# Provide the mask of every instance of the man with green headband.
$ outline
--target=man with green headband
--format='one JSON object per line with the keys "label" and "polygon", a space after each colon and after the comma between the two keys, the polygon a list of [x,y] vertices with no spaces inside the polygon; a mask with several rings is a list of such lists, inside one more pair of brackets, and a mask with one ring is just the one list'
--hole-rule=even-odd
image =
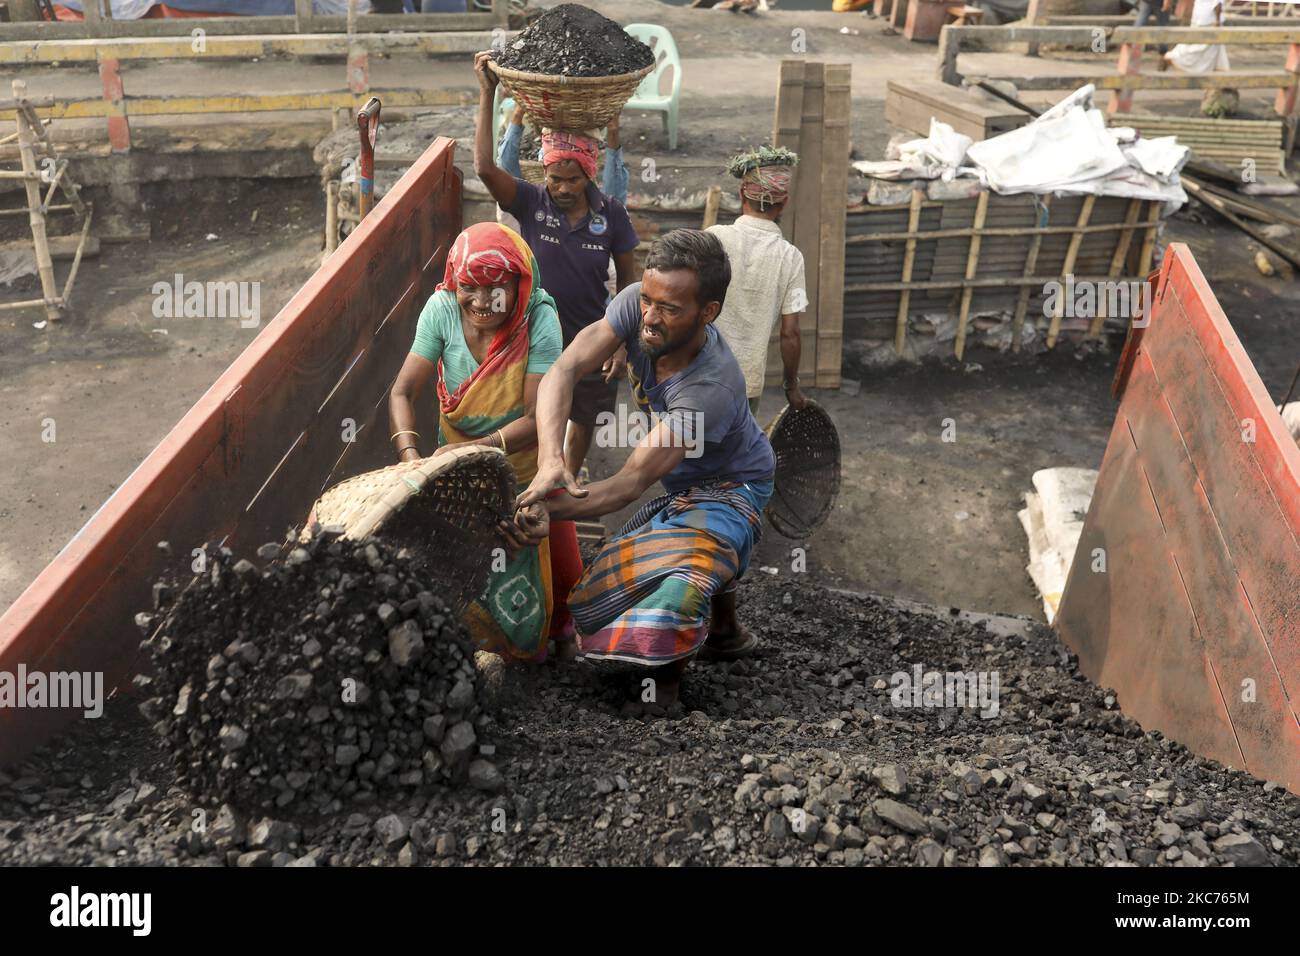
{"label": "man with green headband", "polygon": [[715,323],[739,361],[744,376],[751,412],[756,414],[763,389],[769,342],[773,328],[781,321],[780,348],[784,371],[783,385],[788,403],[799,409],[806,405],[798,375],[801,353],[800,318],[807,305],[804,260],[799,250],[782,236],[778,223],[787,201],[797,155],[788,149],[764,147],[734,157],[727,170],[739,179],[742,214],[730,225],[714,225],[708,230],[719,238],[730,260],[732,276],[723,307]]}

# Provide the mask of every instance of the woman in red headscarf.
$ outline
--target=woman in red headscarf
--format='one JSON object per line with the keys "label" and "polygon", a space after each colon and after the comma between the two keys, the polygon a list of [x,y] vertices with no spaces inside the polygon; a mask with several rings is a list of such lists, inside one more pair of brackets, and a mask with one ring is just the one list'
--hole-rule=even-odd
{"label": "woman in red headscarf", "polygon": [[[445,276],[421,312],[413,345],[393,386],[389,407],[393,441],[400,461],[422,458],[414,408],[429,380],[436,378],[440,414],[435,454],[453,445],[478,444],[502,449],[513,467],[521,491],[532,479],[537,469],[534,409],[538,382],[562,352],[561,332],[553,299],[537,283],[537,264],[528,246],[516,232],[496,222],[474,224],[457,237],[448,255]],[[571,654],[573,630],[567,607],[567,593],[582,571],[573,522],[562,528],[552,524],[548,542],[538,549],[522,548],[501,568],[495,564],[487,590],[467,610],[464,623],[481,647],[510,659],[539,660],[546,658],[550,639],[558,640],[562,656]],[[505,522],[502,530],[512,542],[518,540]]]}

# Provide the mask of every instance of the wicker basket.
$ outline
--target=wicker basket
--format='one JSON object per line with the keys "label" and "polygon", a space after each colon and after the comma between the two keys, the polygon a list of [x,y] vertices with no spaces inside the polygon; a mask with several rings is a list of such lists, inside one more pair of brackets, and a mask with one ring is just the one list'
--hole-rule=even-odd
{"label": "wicker basket", "polygon": [[512,510],[516,477],[503,452],[482,446],[468,446],[416,461],[403,462],[342,481],[325,491],[314,506],[301,538],[306,539],[323,530],[339,530],[345,540],[359,540],[375,534],[396,547],[410,549],[414,560],[428,572],[432,582],[459,613],[486,585],[493,549],[502,544],[495,525]]}
{"label": "wicker basket", "polygon": [[523,179],[528,182],[534,184],[543,184],[546,179],[546,174],[544,164],[537,160],[520,160],[520,167]]}
{"label": "wicker basket", "polygon": [[765,512],[774,528],[788,538],[803,539],[827,519],[838,494],[841,476],[841,451],[838,433],[830,417],[822,407],[810,400],[802,410],[785,407],[766,429],[777,459],[773,494]]}
{"label": "wicker basket", "polygon": [[501,67],[489,60],[489,66],[506,85],[514,99],[523,107],[526,117],[538,125],[554,129],[578,130],[599,129],[607,126],[619,113],[632,96],[642,79],[654,69],[654,64],[632,73],[603,77],[570,77],[522,72]]}

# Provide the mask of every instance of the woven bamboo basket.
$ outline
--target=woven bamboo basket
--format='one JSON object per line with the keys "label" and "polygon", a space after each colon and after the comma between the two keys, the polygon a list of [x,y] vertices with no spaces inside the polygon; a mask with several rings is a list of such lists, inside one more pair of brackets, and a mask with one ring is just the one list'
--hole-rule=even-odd
{"label": "woven bamboo basket", "polygon": [[618,115],[635,91],[641,80],[653,70],[654,63],[636,72],[605,77],[572,77],[522,72],[501,67],[489,60],[489,66],[506,85],[514,99],[522,106],[526,117],[538,125],[552,129],[583,130],[604,128]]}
{"label": "woven bamboo basket", "polygon": [[520,160],[520,167],[523,179],[528,182],[534,184],[541,184],[545,182],[546,178],[545,168],[542,162],[535,160]]}
{"label": "woven bamboo basket", "polygon": [[811,399],[801,411],[786,405],[766,430],[777,459],[773,495],[764,513],[780,535],[801,540],[827,520],[839,491],[841,476],[841,449],[838,433],[828,413]]}
{"label": "woven bamboo basket", "polygon": [[495,527],[501,518],[509,515],[514,499],[515,475],[502,451],[477,445],[453,449],[435,457],[396,464],[342,481],[325,491],[314,506],[301,536],[305,540],[322,531],[332,530],[346,540],[361,540],[374,535],[396,547],[409,549],[415,562],[430,574],[431,581],[459,613],[486,585],[493,549],[503,544]]}

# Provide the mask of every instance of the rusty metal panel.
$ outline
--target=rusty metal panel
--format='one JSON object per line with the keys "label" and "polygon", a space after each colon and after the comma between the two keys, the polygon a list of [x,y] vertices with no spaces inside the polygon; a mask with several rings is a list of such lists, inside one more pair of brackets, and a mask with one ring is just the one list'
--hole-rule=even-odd
{"label": "rusty metal panel", "polygon": [[[1160,730],[1199,753],[1300,792],[1300,728],[1296,708],[1300,672],[1300,454],[1188,249],[1175,243],[1165,255],[1149,328],[1129,339],[1116,389],[1121,401],[1056,623],[1061,638],[1078,653],[1085,674],[1118,692],[1121,708],[1145,727]],[[1105,571],[1098,570],[1097,553],[1105,553]]]}
{"label": "rusty metal panel", "polygon": [[[219,544],[250,549],[267,540],[282,540],[289,526],[301,523],[324,485],[390,461],[385,397],[412,340],[419,312],[441,276],[446,251],[461,227],[461,183],[453,162],[454,141],[440,137],[68,544],[0,619],[0,670],[14,673],[21,662],[30,671],[103,671],[106,691],[128,681],[140,663],[134,613],[150,608],[152,581],[164,573],[188,574],[192,548]],[[12,762],[77,713],[68,710],[0,709],[0,766]],[[344,442],[344,419],[355,423],[355,442]],[[161,539],[170,542],[174,556],[168,560],[155,546]],[[424,409],[424,430],[432,423],[432,409]]]}

